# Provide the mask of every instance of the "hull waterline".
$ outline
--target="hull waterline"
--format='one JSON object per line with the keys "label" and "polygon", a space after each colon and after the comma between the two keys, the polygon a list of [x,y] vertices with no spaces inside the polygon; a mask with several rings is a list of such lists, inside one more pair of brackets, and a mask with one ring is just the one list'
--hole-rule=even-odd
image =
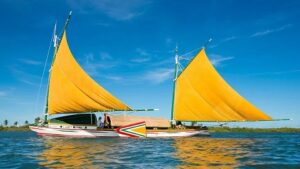
{"label": "hull waterline", "polygon": [[[30,129],[35,132],[39,135],[44,136],[53,136],[70,137],[87,138],[91,138],[104,137],[102,138],[109,137],[127,137],[129,136],[125,135],[119,133],[114,130],[108,130],[80,129],[76,129],[56,128],[43,127],[35,126],[30,126]],[[154,130],[149,130],[151,131],[147,131],[146,136],[150,138],[154,138],[173,137],[182,137],[201,136],[209,136],[209,132],[206,130],[171,130],[173,131],[163,130],[156,131]]]}

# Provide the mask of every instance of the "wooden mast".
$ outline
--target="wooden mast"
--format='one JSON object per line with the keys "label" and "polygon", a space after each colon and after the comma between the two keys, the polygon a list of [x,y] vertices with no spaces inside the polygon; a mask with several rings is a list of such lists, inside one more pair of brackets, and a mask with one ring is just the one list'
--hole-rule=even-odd
{"label": "wooden mast", "polygon": [[[175,102],[176,86],[176,81],[178,77],[184,70],[183,69],[179,75],[178,76],[179,61],[178,50],[178,46],[176,46],[175,53],[175,70],[174,74],[173,89],[172,99],[171,116],[171,121],[175,120],[174,119],[174,112]],[[207,44],[204,44],[203,48],[200,49],[200,51],[206,47],[212,40],[212,38],[211,38],[205,43]],[[188,66],[192,61],[195,57],[194,57],[184,69],[188,67]]]}
{"label": "wooden mast", "polygon": [[[51,70],[56,57],[56,54],[60,45],[60,43],[61,41],[58,40],[60,40],[62,37],[69,23],[72,13],[72,11],[70,11],[67,19],[64,26],[62,34],[61,34],[59,39],[56,39],[57,37],[56,38],[56,33],[55,31],[54,34],[54,43],[56,43],[58,42],[56,41],[59,41],[57,44],[54,44],[54,51],[53,57],[51,65],[49,72],[50,72],[49,75],[47,87],[46,101],[45,105],[46,103],[45,110],[44,119],[44,123],[47,123],[48,119],[47,121],[48,115],[48,101],[49,91],[49,87],[51,75]],[[54,30],[56,31],[56,29]]]}
{"label": "wooden mast", "polygon": [[172,118],[174,118],[173,115],[174,114],[175,96],[176,82],[178,74],[179,57],[178,54],[178,46],[176,46],[175,53],[175,69],[174,73],[173,86],[172,102],[171,113],[171,121],[175,120]]}

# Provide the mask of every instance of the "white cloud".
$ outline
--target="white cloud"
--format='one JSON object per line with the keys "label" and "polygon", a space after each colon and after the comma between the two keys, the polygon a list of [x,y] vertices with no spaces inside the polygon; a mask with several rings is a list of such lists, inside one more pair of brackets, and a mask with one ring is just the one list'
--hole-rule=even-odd
{"label": "white cloud", "polygon": [[41,65],[42,63],[42,62],[34,60],[28,59],[19,59],[19,61],[25,64],[32,65]]}
{"label": "white cloud", "polygon": [[173,39],[169,38],[166,38],[165,41],[167,45],[169,45],[173,43]]}
{"label": "white cloud", "polygon": [[140,48],[137,48],[136,51],[139,55],[144,56],[149,56],[149,53],[144,50]]}
{"label": "white cloud", "polygon": [[22,70],[23,69],[19,66],[13,66],[12,68],[11,66],[11,71],[14,75],[19,81],[29,85],[36,86],[38,86],[39,83],[38,82],[41,78],[40,76],[34,75],[29,73],[29,72]]}
{"label": "white cloud", "polygon": [[106,27],[110,26],[110,24],[108,23],[99,22],[97,23],[96,24],[96,25]]}
{"label": "white cloud", "polygon": [[217,67],[222,65],[223,62],[234,59],[234,57],[226,57],[216,54],[210,54],[210,58],[211,56],[210,60],[213,65]]}
{"label": "white cloud", "polygon": [[0,97],[3,97],[7,96],[7,92],[3,91],[0,91]]}
{"label": "white cloud", "polygon": [[281,71],[267,72],[258,73],[248,74],[251,76],[256,76],[271,75],[278,75],[289,74],[296,73],[300,73],[300,69],[297,69],[293,70],[285,70]]}
{"label": "white cloud", "polygon": [[151,60],[150,55],[150,54],[143,49],[139,48],[137,48],[136,51],[138,54],[139,55],[140,55],[139,57],[132,59],[129,61],[136,63],[142,63],[147,62]]}
{"label": "white cloud", "polygon": [[250,37],[253,37],[266,35],[274,32],[274,30],[264,30],[266,31],[257,32],[251,35]]}
{"label": "white cloud", "polygon": [[115,81],[119,81],[123,80],[123,78],[119,76],[104,76],[106,79]]}
{"label": "white cloud", "polygon": [[208,47],[211,48],[215,48],[224,43],[226,43],[233,40],[236,40],[238,38],[235,36],[229,36],[231,37],[227,37],[220,40],[219,43],[214,44],[210,45],[209,43]]}
{"label": "white cloud", "polygon": [[100,52],[100,55],[97,57],[100,57],[98,61],[96,60],[94,55],[93,53],[89,53],[84,55],[85,58],[83,63],[82,66],[87,73],[92,76],[96,76],[100,75],[98,73],[99,69],[106,69],[111,68],[116,66],[118,64],[114,61],[111,61],[112,58],[108,53],[104,52]]}
{"label": "white cloud", "polygon": [[112,59],[112,58],[110,54],[106,52],[100,52],[100,56],[101,60],[108,60]]}
{"label": "white cloud", "polygon": [[148,57],[144,57],[146,58],[136,58],[129,60],[132,62],[138,63],[142,63],[150,61],[150,58]]}
{"label": "white cloud", "polygon": [[143,77],[143,79],[151,82],[155,84],[163,83],[165,81],[173,77],[172,76],[172,75],[174,71],[173,69],[162,68],[158,68],[160,69],[153,70],[146,73]]}
{"label": "white cloud", "polygon": [[219,46],[219,44],[216,44],[212,45],[208,45],[209,48],[215,48]]}
{"label": "white cloud", "polygon": [[278,28],[273,29],[269,29],[262,31],[257,32],[251,35],[250,34],[250,38],[261,36],[267,35],[273,33],[277,32],[282,31],[292,26],[292,24],[288,24],[283,26],[282,26]]}
{"label": "white cloud", "polygon": [[31,81],[27,79],[21,78],[18,80],[26,84],[33,86],[38,86],[38,84]]}
{"label": "white cloud", "polygon": [[121,21],[130,20],[140,15],[144,12],[143,7],[150,3],[150,1],[148,0],[98,0],[100,1],[92,0],[78,0],[76,1],[70,0],[66,2],[68,2],[72,9],[77,9],[81,11],[83,13],[95,12],[99,12],[103,13],[109,17]]}
{"label": "white cloud", "polygon": [[237,37],[236,36],[233,36],[229,37],[222,39],[222,42],[226,42],[237,39]]}
{"label": "white cloud", "polygon": [[86,54],[85,57],[85,61],[83,65],[82,65],[85,70],[85,72],[86,70],[88,74],[92,76],[97,75],[98,75],[98,73],[97,69],[103,65],[99,64],[96,64],[94,61],[94,54],[90,53],[88,54]]}

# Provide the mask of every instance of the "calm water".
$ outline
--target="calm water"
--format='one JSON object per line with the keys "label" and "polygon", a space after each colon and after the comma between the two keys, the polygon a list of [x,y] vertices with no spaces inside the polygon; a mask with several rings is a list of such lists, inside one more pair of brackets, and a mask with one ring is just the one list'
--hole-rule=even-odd
{"label": "calm water", "polygon": [[215,133],[210,137],[199,137],[170,139],[122,139],[118,138],[112,139],[82,139],[62,138],[40,137],[36,136],[34,132],[0,132],[0,168],[123,168],[193,168],[270,168],[300,168],[300,133],[293,134],[283,133]]}

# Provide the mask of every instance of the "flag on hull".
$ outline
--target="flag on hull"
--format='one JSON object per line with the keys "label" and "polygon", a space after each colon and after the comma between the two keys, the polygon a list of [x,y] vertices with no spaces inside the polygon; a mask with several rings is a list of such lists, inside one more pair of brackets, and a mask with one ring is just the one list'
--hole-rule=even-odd
{"label": "flag on hull", "polygon": [[130,137],[146,137],[146,125],[145,121],[141,121],[143,122],[140,122],[132,124],[126,125],[127,126],[122,126],[116,129],[116,132],[123,135]]}

